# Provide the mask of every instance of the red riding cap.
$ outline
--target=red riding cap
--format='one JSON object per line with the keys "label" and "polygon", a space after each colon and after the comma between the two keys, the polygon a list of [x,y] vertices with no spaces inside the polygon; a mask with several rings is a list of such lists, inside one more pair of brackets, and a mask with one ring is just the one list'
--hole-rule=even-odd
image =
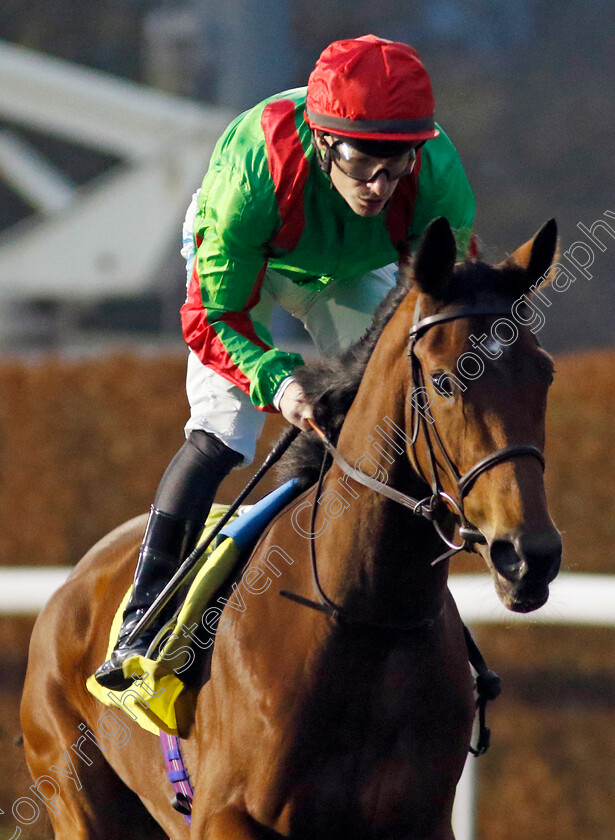
{"label": "red riding cap", "polygon": [[318,60],[308,82],[306,114],[309,127],[337,135],[371,140],[396,141],[425,141],[440,134],[434,123],[434,101],[430,79],[416,51],[405,44],[367,35],[357,38],[334,42],[325,49]]}

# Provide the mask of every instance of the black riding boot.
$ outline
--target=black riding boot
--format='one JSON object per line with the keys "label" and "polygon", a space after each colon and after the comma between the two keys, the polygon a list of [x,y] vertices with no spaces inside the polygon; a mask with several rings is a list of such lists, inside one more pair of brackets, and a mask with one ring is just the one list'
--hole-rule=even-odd
{"label": "black riding boot", "polygon": [[135,573],[131,597],[125,609],[116,647],[109,660],[99,667],[95,675],[97,681],[106,688],[121,690],[130,686],[133,680],[124,676],[122,666],[127,658],[136,654],[145,655],[151,643],[173,611],[175,604],[173,600],[129,648],[125,642],[133,629],[163,589],[185,557],[187,545],[195,540],[202,525],[176,519],[152,506]]}
{"label": "black riding boot", "polygon": [[194,548],[219,484],[230,470],[239,463],[242,457],[209,433],[193,431],[165,472],[152,507],[137,564],[131,597],[125,609],[116,647],[109,660],[102,664],[95,673],[96,680],[105,687],[114,690],[123,690],[132,684],[132,679],[124,677],[122,666],[125,660],[134,655],[145,655],[151,643],[172,614],[176,604],[172,601],[141,636],[129,647],[125,642],[135,626],[164,588],[183,560]]}

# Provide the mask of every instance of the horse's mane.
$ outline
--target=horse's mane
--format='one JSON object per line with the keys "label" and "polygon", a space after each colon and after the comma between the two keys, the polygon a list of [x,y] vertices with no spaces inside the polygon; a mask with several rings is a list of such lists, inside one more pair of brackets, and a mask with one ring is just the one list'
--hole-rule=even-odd
{"label": "horse's mane", "polygon": [[[377,308],[370,326],[359,340],[340,355],[332,358],[315,360],[296,370],[294,375],[302,387],[309,402],[313,407],[315,422],[324,430],[331,441],[336,443],[344,419],[356,395],[369,360],[386,325],[412,286],[413,272],[411,266],[405,266],[399,274],[397,283]],[[479,297],[494,296],[498,298],[511,296],[511,303],[523,290],[524,271],[516,266],[496,268],[473,258],[457,264],[447,284],[439,288],[438,298],[445,305],[459,302],[474,303]],[[283,482],[296,477],[306,489],[317,481],[323,457],[323,444],[314,432],[304,432],[296,439],[277,469],[279,479]]]}
{"label": "horse's mane", "polygon": [[[392,288],[376,310],[370,326],[359,340],[340,355],[327,359],[314,360],[296,370],[294,374],[313,408],[315,421],[326,433],[330,440],[336,443],[344,419],[356,395],[366,368],[378,340],[388,322],[410,289],[412,282],[412,276],[410,271],[399,274],[396,286]],[[323,444],[314,432],[304,432],[295,441],[278,467],[278,477],[282,482],[297,477],[304,488],[316,482],[323,457]]]}

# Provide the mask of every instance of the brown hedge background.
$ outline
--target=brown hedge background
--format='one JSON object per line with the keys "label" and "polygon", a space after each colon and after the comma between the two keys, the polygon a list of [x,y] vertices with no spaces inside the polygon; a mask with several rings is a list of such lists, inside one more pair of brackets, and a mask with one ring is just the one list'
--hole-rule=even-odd
{"label": "brown hedge background", "polygon": [[[183,356],[150,356],[130,352],[77,362],[60,358],[0,362],[0,564],[14,566],[73,564],[98,539],[121,522],[148,509],[161,474],[182,441],[186,407],[183,386],[185,366]],[[615,840],[615,630],[553,628],[533,626],[483,627],[476,634],[489,664],[503,677],[504,693],[491,710],[492,750],[479,761],[479,840],[530,840],[547,836],[556,840]],[[615,439],[615,350],[556,358],[558,373],[550,398],[546,476],[552,514],[564,534],[565,571],[615,573],[613,490]],[[29,794],[22,750],[14,741],[19,732],[18,707],[32,618],[0,617],[2,648],[0,655],[0,810],[0,838],[13,832],[10,810],[15,798]],[[227,502],[252,473],[250,468],[230,476],[219,497]],[[269,417],[259,451],[262,459],[267,442],[281,430],[279,418]],[[457,562],[455,571],[478,571],[477,560],[468,557]],[[41,820],[22,837],[52,836]],[[272,478],[263,482],[261,493],[271,486]]]}

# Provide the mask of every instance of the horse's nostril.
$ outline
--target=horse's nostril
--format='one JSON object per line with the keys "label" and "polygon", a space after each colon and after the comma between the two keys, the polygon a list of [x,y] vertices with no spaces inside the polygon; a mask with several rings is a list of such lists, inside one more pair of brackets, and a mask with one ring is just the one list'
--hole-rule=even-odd
{"label": "horse's nostril", "polygon": [[561,537],[557,531],[545,531],[522,536],[517,545],[518,552],[526,561],[528,568],[528,575],[550,583],[558,574],[561,562],[562,548]]}
{"label": "horse's nostril", "polygon": [[543,555],[535,556],[525,553],[529,573],[528,577],[539,579],[549,583],[554,580],[559,571],[561,563],[561,553],[556,555]]}
{"label": "horse's nostril", "polygon": [[490,554],[493,564],[500,575],[512,582],[519,582],[527,570],[527,565],[525,561],[517,552],[514,545],[511,541],[504,539],[495,539],[490,547]]}

